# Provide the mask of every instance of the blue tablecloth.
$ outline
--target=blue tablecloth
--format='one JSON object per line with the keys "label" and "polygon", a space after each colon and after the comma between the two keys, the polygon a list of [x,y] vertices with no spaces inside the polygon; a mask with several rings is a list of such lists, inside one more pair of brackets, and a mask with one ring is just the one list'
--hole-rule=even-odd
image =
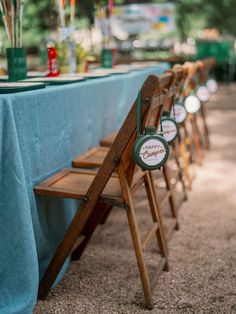
{"label": "blue tablecloth", "polygon": [[33,186],[61,168],[70,166],[71,160],[91,147],[98,144],[100,139],[109,133],[118,129],[127,113],[136,96],[138,90],[148,74],[159,74],[168,68],[168,64],[162,63],[155,67],[120,75],[115,75],[68,85],[48,87],[45,89],[28,92],[0,96],[0,233],[0,314],[31,313],[36,301],[39,280],[75,211],[75,201],[56,200],[41,198],[36,199],[33,192]]}

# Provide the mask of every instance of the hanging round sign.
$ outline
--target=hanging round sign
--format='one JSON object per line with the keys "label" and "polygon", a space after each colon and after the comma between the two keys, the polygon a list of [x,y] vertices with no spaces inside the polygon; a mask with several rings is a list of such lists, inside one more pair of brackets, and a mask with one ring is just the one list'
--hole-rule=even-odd
{"label": "hanging round sign", "polygon": [[179,124],[183,123],[186,119],[188,114],[186,109],[183,103],[179,102],[176,102],[173,107],[172,111],[171,112],[171,117],[174,118],[175,121]]}
{"label": "hanging round sign", "polygon": [[203,102],[207,102],[209,100],[210,96],[209,92],[206,86],[202,85],[198,87],[196,94],[200,101]]}
{"label": "hanging round sign", "polygon": [[168,144],[164,138],[160,135],[156,133],[156,127],[145,127],[145,133],[141,135],[138,135],[133,146],[132,155],[134,162],[144,170],[151,170],[160,169],[164,164],[168,158],[169,154],[169,148]]}
{"label": "hanging round sign", "polygon": [[208,90],[211,94],[215,93],[218,89],[218,85],[216,80],[214,79],[209,79],[206,83],[206,85]]}
{"label": "hanging round sign", "polygon": [[156,128],[153,126],[146,126],[143,135],[141,127],[141,118],[142,104],[141,89],[138,94],[137,101],[137,132],[138,134],[133,145],[132,152],[132,157],[136,164],[141,167],[142,170],[151,170],[160,169],[164,164],[168,158],[169,154],[169,148],[168,144],[164,138],[156,132]]}
{"label": "hanging round sign", "polygon": [[201,103],[197,96],[193,95],[190,95],[186,97],[184,103],[186,109],[188,113],[195,113],[200,109],[201,105]]}
{"label": "hanging round sign", "polygon": [[169,112],[167,116],[167,114],[163,116],[162,115],[161,122],[161,127],[163,134],[164,139],[166,140],[168,144],[172,143],[176,138],[178,135],[178,125],[176,121],[172,118],[171,119],[170,114]]}

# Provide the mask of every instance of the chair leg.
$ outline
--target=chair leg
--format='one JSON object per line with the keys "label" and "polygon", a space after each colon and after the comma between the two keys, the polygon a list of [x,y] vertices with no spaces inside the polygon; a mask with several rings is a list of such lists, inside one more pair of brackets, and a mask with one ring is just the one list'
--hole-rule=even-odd
{"label": "chair leg", "polygon": [[146,303],[147,308],[151,310],[154,306],[150,282],[146,265],[145,263],[143,250],[139,232],[137,220],[135,211],[129,186],[124,173],[123,166],[120,164],[117,169],[120,182],[121,190],[124,199],[129,208],[126,210],[128,222],[135,253],[139,271],[142,285]]}
{"label": "chair leg", "polygon": [[168,253],[168,248],[166,239],[164,231],[164,228],[162,220],[160,207],[158,202],[157,199],[157,195],[155,186],[153,176],[151,171],[148,171],[148,174],[147,174],[150,181],[150,185],[149,185],[153,193],[153,195],[155,195],[154,201],[157,209],[158,209],[157,212],[159,219],[160,228],[160,232],[162,240],[162,244],[163,243],[165,247],[165,251],[167,255]]}
{"label": "chair leg", "polygon": [[113,206],[106,204],[103,205],[106,206],[107,206],[106,211],[104,213],[103,217],[102,217],[100,222],[98,223],[102,225],[105,224],[110,214],[113,207]]}
{"label": "chair leg", "polygon": [[167,188],[170,192],[169,203],[170,201],[170,206],[173,218],[177,221],[176,222],[175,229],[178,230],[179,228],[178,218],[176,206],[174,198],[174,192],[172,187],[171,184],[168,171],[167,165],[166,163],[163,167],[163,172],[167,187]]}
{"label": "chair leg", "polygon": [[186,180],[186,184],[187,188],[191,190],[192,179],[191,179],[189,171],[190,164],[191,148],[190,141],[191,141],[189,136],[187,133],[186,125],[185,127],[184,125],[185,139],[187,136],[187,141],[189,142],[187,146],[189,157],[187,157],[186,147],[184,141],[184,140],[181,135],[182,134],[179,134],[178,141],[179,146],[180,156],[181,159],[183,164],[183,168],[184,176]]}
{"label": "chair leg", "polygon": [[181,127],[182,131],[183,129],[184,136],[183,134],[184,139],[182,139],[182,136],[179,132],[179,136],[181,139],[181,141],[183,141],[187,147],[187,150],[190,151],[191,149],[191,143],[192,143],[190,135],[188,130],[187,127],[186,123],[184,123]]}
{"label": "chair leg", "polygon": [[152,177],[151,177],[149,172],[146,172],[144,179],[145,187],[150,207],[152,216],[154,222],[158,222],[157,223],[159,227],[156,232],[158,242],[160,250],[161,255],[166,258],[166,262],[164,266],[164,271],[169,271],[168,256],[168,250],[165,237],[164,234],[162,221],[161,217],[160,208],[158,204],[157,196],[155,191],[154,184],[152,181]]}
{"label": "chair leg", "polygon": [[193,139],[194,141],[195,149],[197,160],[200,165],[202,165],[203,161],[203,154],[202,147],[200,139],[200,134],[199,129],[197,123],[196,115],[193,115],[192,122]]}
{"label": "chair leg", "polygon": [[[181,140],[184,145],[185,149],[189,155],[189,164],[193,163],[193,152],[192,148],[194,145],[193,140],[193,136],[191,135],[190,134],[188,129],[186,123],[183,124],[184,138],[182,139]],[[192,128],[192,124],[191,121],[192,117],[190,115],[189,121]]]}
{"label": "chair leg", "polygon": [[184,182],[182,169],[179,161],[179,158],[176,147],[176,145],[173,141],[172,145],[173,155],[177,165],[178,169],[178,174],[180,182],[181,182],[184,196],[184,200],[187,201],[188,197],[187,195],[185,183]]}
{"label": "chair leg", "polygon": [[86,204],[82,203],[79,208],[72,221],[66,232],[51,261],[49,265],[44,274],[39,286],[38,299],[44,300],[48,294],[50,289],[55,281],[57,276],[66,260],[70,255],[74,245],[75,245],[77,239],[81,233],[84,226],[88,218],[88,214],[86,209]]}
{"label": "chair leg", "polygon": [[202,104],[201,109],[200,111],[203,123],[204,130],[204,134],[206,149],[209,150],[210,148],[210,139],[209,130],[206,120],[206,109],[204,105],[205,104]]}
{"label": "chair leg", "polygon": [[72,256],[72,260],[76,260],[80,259],[80,258],[88,244],[97,226],[103,222],[105,215],[107,219],[112,207],[112,206],[105,203],[98,203],[91,215],[82,232],[85,237],[85,238],[82,242],[73,253]]}
{"label": "chair leg", "polygon": [[129,195],[129,199],[126,201],[128,201],[129,209],[126,211],[130,230],[137,262],[141,280],[145,298],[147,307],[148,309],[152,309],[154,305],[153,300],[150,282],[149,280],[148,273],[144,258],[144,253],[143,253],[141,241],[138,229],[138,225],[137,223],[136,216],[131,197],[131,195]]}

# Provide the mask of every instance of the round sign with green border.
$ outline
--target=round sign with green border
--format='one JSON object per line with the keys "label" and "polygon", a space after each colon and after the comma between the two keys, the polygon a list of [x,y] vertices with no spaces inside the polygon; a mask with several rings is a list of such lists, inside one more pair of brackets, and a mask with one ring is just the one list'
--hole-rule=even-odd
{"label": "round sign with green border", "polygon": [[133,146],[132,155],[134,162],[144,170],[151,170],[160,169],[164,164],[168,158],[169,154],[169,146],[165,139],[160,135],[156,133],[156,129],[153,127],[145,127],[145,134],[141,135],[138,135]]}
{"label": "round sign with green border", "polygon": [[207,80],[206,85],[208,90],[211,94],[215,93],[218,89],[218,84],[216,80],[212,78],[211,78]]}
{"label": "round sign with green border", "polygon": [[163,132],[163,136],[165,140],[166,140],[168,144],[170,144],[177,138],[178,134],[178,125],[176,121],[172,118],[169,116],[163,116],[161,119],[161,131]]}
{"label": "round sign with green border", "polygon": [[184,104],[186,109],[188,113],[194,114],[194,113],[198,112],[201,107],[201,103],[197,96],[193,94],[190,95],[185,98]]}
{"label": "round sign with green border", "polygon": [[176,102],[173,107],[172,111],[171,112],[171,117],[175,119],[174,120],[179,124],[182,124],[186,119],[188,114],[186,109],[183,103],[179,102]]}
{"label": "round sign with green border", "polygon": [[200,85],[197,89],[196,94],[200,101],[203,102],[207,102],[209,100],[210,96],[210,94],[207,87],[204,85]]}

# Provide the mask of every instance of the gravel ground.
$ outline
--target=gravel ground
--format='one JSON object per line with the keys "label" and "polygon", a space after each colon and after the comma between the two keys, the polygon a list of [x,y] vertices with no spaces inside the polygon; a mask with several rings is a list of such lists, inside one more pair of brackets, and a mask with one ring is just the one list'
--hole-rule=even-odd
{"label": "gravel ground", "polygon": [[[209,105],[210,109],[208,114],[211,131],[212,149],[205,154],[204,166],[196,169],[197,176],[193,185],[193,190],[189,195],[189,201],[182,204],[179,217],[181,230],[175,232],[169,243],[169,259],[171,268],[170,272],[162,272],[154,292],[155,307],[152,313],[170,314],[187,313],[227,314],[236,313],[236,193],[235,189],[236,167],[236,87],[232,86],[222,86]],[[46,301],[37,303],[34,313],[64,313],[68,314],[81,313],[87,314],[150,313],[143,305],[143,297],[130,237],[125,212],[119,209],[114,209],[106,224],[98,228],[81,261],[71,263],[70,267],[60,284],[51,291]],[[136,202],[140,225],[144,228],[148,223],[148,213],[144,202],[140,202],[140,194]],[[147,258],[152,269],[157,262],[154,247],[151,248]]]}

